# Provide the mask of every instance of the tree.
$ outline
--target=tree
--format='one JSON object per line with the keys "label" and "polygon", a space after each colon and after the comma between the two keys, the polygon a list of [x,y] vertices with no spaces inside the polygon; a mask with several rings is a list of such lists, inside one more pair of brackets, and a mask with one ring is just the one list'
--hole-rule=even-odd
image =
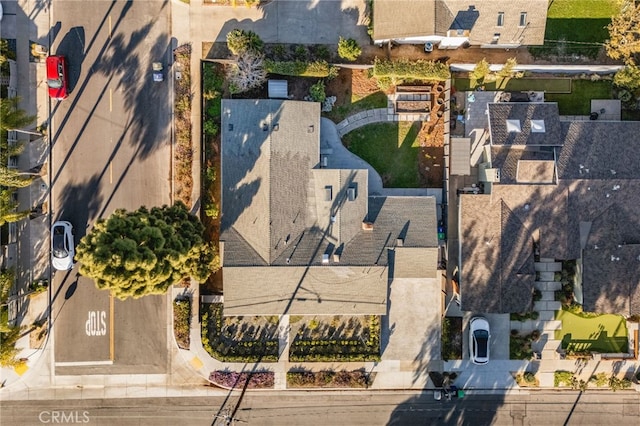
{"label": "tree", "polygon": [[312,101],[317,102],[325,102],[324,101],[326,97],[324,81],[320,80],[319,81],[310,87],[309,96],[310,97]]}
{"label": "tree", "polygon": [[637,64],[637,60],[640,53],[640,3],[629,0],[623,0],[621,6],[620,13],[612,18],[611,22],[608,26],[609,34],[609,39],[605,44],[605,48],[607,55],[613,59],[622,59],[628,64]]}
{"label": "tree", "polygon": [[636,89],[640,89],[640,67],[633,65],[627,65],[616,73],[613,81],[616,86],[622,87],[627,89],[631,91],[635,91]]}
{"label": "tree", "polygon": [[508,58],[505,64],[500,71],[497,72],[497,76],[503,78],[507,78],[511,77],[514,73],[514,69],[517,65],[517,61],[515,57],[511,57],[513,58]]}
{"label": "tree", "polygon": [[254,32],[249,30],[246,31],[241,29],[235,29],[227,33],[226,39],[228,47],[232,54],[239,55],[242,53],[250,51],[256,53],[260,53],[264,46],[264,44],[260,37]]}
{"label": "tree", "polygon": [[481,81],[485,79],[490,73],[490,66],[485,57],[476,64],[473,70],[470,74],[470,78],[477,81]]}
{"label": "tree", "polygon": [[17,201],[13,201],[13,191],[9,189],[2,189],[0,192],[0,227],[6,223],[10,223],[17,222],[29,216],[30,212],[28,211],[15,211],[18,205]]}
{"label": "tree", "polygon": [[150,210],[144,207],[132,212],[118,210],[106,220],[99,220],[89,234],[82,238],[76,250],[76,260],[81,263],[80,273],[95,280],[97,288],[110,290],[113,295],[123,300],[129,297],[137,298],[150,294],[164,294],[172,284],[190,276],[201,282],[206,280],[211,273],[219,268],[219,259],[214,248],[203,240],[204,228],[197,217],[190,214],[183,203],[177,202],[172,206],[155,207]]}
{"label": "tree", "polygon": [[21,172],[17,170],[9,168],[3,165],[0,165],[0,185],[13,188],[23,188],[29,186],[33,181],[37,175],[37,174],[26,172]]}
{"label": "tree", "polygon": [[36,117],[28,114],[22,109],[18,108],[19,98],[15,97],[13,98],[0,98],[0,129],[3,131],[14,129],[20,129],[29,125],[35,121]]}
{"label": "tree", "polygon": [[234,93],[239,93],[247,91],[260,86],[266,81],[267,73],[264,67],[264,55],[250,51],[246,51],[239,54],[236,66],[232,67],[229,75],[230,85],[230,90]]}
{"label": "tree", "polygon": [[362,52],[362,48],[358,45],[357,41],[351,38],[347,39],[340,37],[338,45],[338,55],[342,58],[351,61],[355,61],[359,57]]}

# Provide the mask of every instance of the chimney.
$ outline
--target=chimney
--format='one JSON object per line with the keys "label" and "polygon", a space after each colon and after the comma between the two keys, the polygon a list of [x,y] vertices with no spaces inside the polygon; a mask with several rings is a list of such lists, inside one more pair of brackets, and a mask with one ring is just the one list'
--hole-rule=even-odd
{"label": "chimney", "polygon": [[373,229],[373,223],[364,221],[363,223],[362,221],[362,230],[368,231],[372,231]]}

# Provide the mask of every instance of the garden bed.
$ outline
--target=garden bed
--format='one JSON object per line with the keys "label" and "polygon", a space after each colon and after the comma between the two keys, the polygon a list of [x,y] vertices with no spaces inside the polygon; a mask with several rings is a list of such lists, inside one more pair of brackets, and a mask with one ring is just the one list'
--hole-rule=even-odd
{"label": "garden bed", "polygon": [[462,332],[463,322],[461,317],[445,317],[442,322],[442,360],[447,361],[457,359],[462,359],[463,343],[463,330]]}
{"label": "garden bed", "polygon": [[532,343],[538,340],[540,336],[540,330],[535,330],[528,334],[524,335],[519,334],[518,330],[512,330],[510,337],[510,359],[514,360],[530,360],[533,356]]}
{"label": "garden bed", "polygon": [[375,377],[375,373],[369,374],[363,370],[347,371],[343,370],[338,372],[326,370],[315,372],[306,370],[296,371],[295,370],[287,372],[287,388],[367,388],[373,381]]}
{"label": "garden bed", "polygon": [[209,377],[209,381],[224,388],[231,389],[268,389],[274,387],[274,372],[270,371],[250,372],[244,372],[240,373],[227,371],[218,370],[211,373]]}
{"label": "garden bed", "polygon": [[178,347],[182,349],[190,349],[190,329],[191,307],[191,299],[176,299],[173,303],[173,322],[174,334]]}
{"label": "garden bed", "polygon": [[190,65],[191,45],[184,45],[174,49],[174,57],[177,64],[181,69],[182,78],[176,81],[174,87],[175,93],[174,106],[175,116],[174,120],[175,134],[175,161],[174,170],[175,174],[174,179],[175,185],[174,189],[175,199],[183,202],[186,206],[191,207],[191,199],[193,184],[192,172],[193,154],[193,150],[191,134],[191,86]]}
{"label": "garden bed", "polygon": [[201,305],[202,339],[203,347],[213,357],[224,362],[276,362],[278,358],[279,344],[277,332],[278,317],[223,317],[223,305],[219,303]]}
{"label": "garden bed", "polygon": [[293,340],[290,345],[289,360],[295,362],[323,361],[327,362],[338,361],[376,361],[380,359],[380,317],[371,315],[354,317],[343,316],[323,317],[315,317],[296,323],[292,328]]}

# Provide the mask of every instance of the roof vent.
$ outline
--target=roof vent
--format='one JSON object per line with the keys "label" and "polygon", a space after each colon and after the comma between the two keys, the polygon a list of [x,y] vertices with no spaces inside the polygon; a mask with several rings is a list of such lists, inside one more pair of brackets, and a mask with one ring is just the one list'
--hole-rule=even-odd
{"label": "roof vent", "polygon": [[506,122],[507,131],[510,132],[520,133],[521,131],[521,127],[520,120],[516,119],[507,119]]}
{"label": "roof vent", "polygon": [[333,214],[330,218],[331,223],[335,223],[336,221],[336,216],[334,215]]}
{"label": "roof vent", "polygon": [[233,131],[234,129],[234,125],[230,123],[228,125],[228,129],[229,131]]}
{"label": "roof vent", "polygon": [[279,124],[277,123],[273,125],[272,128],[273,131],[278,131],[279,129]]}
{"label": "roof vent", "polygon": [[362,230],[368,231],[372,231],[373,229],[373,223],[364,221],[366,222],[362,222]]}
{"label": "roof vent", "polygon": [[309,125],[307,131],[309,133],[314,133],[314,125]]}
{"label": "roof vent", "polygon": [[262,130],[264,131],[268,131],[269,127],[267,123],[265,121],[262,125]]}

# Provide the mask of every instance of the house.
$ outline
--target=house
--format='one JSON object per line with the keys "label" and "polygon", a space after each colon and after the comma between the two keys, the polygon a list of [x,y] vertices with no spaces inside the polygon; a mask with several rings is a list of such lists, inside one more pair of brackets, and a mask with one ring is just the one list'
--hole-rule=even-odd
{"label": "house", "polygon": [[428,196],[390,196],[368,194],[368,169],[330,169],[323,157],[340,154],[321,149],[320,103],[269,99],[259,100],[222,100],[221,183],[222,187],[220,248],[222,265],[225,315],[343,315],[386,314],[389,283],[395,278],[435,277],[437,261],[436,208],[435,198]]}
{"label": "house", "polygon": [[430,42],[442,49],[454,49],[459,47],[478,46],[485,48],[513,48],[524,45],[543,45],[544,39],[548,1],[543,0],[373,0],[373,42],[378,45],[390,42],[405,44],[417,44]]}
{"label": "house", "polygon": [[535,274],[535,257],[562,260],[577,260],[582,277],[578,294],[583,294],[581,302],[585,311],[620,314],[625,316],[640,315],[640,218],[637,207],[640,200],[640,155],[635,143],[640,133],[640,122],[620,121],[560,121],[556,103],[488,103],[489,140],[478,168],[480,179],[486,179],[484,194],[460,194],[459,217],[461,306],[463,310],[496,313],[523,312],[530,308]]}

